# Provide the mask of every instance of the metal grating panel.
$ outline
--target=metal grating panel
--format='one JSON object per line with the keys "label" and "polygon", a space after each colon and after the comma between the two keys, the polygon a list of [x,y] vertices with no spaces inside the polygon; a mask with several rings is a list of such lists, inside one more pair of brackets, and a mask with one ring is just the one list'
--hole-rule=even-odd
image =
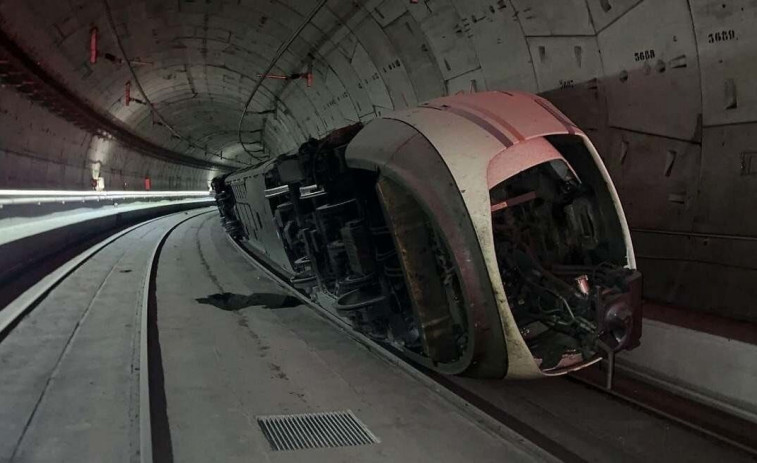
{"label": "metal grating panel", "polygon": [[290,415],[258,416],[257,420],[265,436],[271,445],[273,450],[289,450],[354,446],[378,443],[379,441],[358,419],[350,410],[346,411]]}

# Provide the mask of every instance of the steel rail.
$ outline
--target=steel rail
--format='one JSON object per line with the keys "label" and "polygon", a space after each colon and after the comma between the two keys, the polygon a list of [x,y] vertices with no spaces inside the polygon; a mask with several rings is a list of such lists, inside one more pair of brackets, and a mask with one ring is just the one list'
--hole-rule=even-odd
{"label": "steel rail", "polygon": [[[753,456],[757,456],[757,447],[751,446],[736,438],[731,437],[725,433],[697,424],[689,419],[680,417],[669,411],[655,406],[644,400],[636,397],[616,387],[608,388],[599,380],[579,371],[575,374],[564,376],[564,380],[582,384],[596,391],[610,396],[623,402],[631,404],[648,412],[679,424],[685,427],[739,449]],[[616,373],[623,373],[627,379],[647,385],[660,391],[674,395],[678,395],[685,400],[696,403],[701,406],[708,407],[706,403],[687,398],[693,395],[690,391],[684,391],[680,394],[676,394],[670,384],[664,384],[659,380],[644,373],[626,364],[616,365]],[[751,425],[747,421],[743,420],[746,426]],[[607,368],[604,361],[602,361],[603,368]]]}

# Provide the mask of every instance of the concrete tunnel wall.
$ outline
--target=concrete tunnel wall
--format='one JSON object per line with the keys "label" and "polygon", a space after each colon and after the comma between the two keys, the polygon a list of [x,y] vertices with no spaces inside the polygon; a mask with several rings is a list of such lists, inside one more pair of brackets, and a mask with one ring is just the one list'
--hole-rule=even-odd
{"label": "concrete tunnel wall", "polygon": [[[750,306],[756,297],[757,167],[757,88],[754,83],[757,54],[757,6],[749,0],[561,0],[420,0],[329,0],[279,60],[274,74],[305,72],[311,64],[315,81],[309,89],[303,80],[266,80],[254,99],[242,127],[243,138],[255,157],[289,151],[308,138],[357,121],[362,121],[439,96],[460,92],[516,89],[543,93],[589,134],[603,157],[617,186],[630,223],[648,298],[744,320],[757,321],[757,312]],[[258,75],[317,2],[310,0],[223,1],[219,0],[71,0],[1,0],[1,26],[77,94],[121,120],[145,138],[176,151],[236,167],[255,162],[238,144],[237,123]],[[0,186],[82,187],[94,161],[101,161],[107,188],[128,177],[129,188],[149,171],[155,188],[204,188],[210,171],[172,166],[114,146],[106,157],[102,142],[2,90]],[[115,64],[103,58],[105,52],[124,59],[108,20],[107,4],[116,32],[148,98],[177,131],[207,148],[192,147],[157,124],[146,105],[123,105],[124,83],[131,78],[127,64]],[[99,62],[89,64],[88,45],[92,27],[98,27]],[[61,163],[73,166],[59,176]],[[132,96],[143,98],[132,82]]]}
{"label": "concrete tunnel wall", "polygon": [[76,190],[91,189],[91,180],[98,176],[104,179],[106,190],[144,190],[144,178],[150,178],[152,190],[193,190],[207,188],[207,183],[217,172],[198,169],[191,169],[146,156],[112,141],[97,137],[48,112],[42,107],[33,103],[7,88],[0,90],[0,189],[69,189]]}

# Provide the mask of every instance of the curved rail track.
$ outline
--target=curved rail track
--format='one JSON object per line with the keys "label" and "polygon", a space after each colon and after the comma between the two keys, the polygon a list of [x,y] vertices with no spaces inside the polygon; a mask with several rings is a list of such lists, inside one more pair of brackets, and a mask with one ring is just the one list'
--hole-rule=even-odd
{"label": "curved rail track", "polygon": [[[139,458],[143,463],[152,462],[156,454],[161,456],[160,460],[166,461],[166,454],[170,460],[170,444],[161,439],[153,439],[153,434],[164,435],[165,425],[165,399],[160,397],[162,384],[159,347],[155,339],[155,285],[157,266],[161,250],[170,234],[188,220],[214,211],[205,208],[199,211],[179,212],[156,218],[137,224],[114,234],[83,252],[54,270],[20,295],[0,311],[0,343],[4,341],[23,318],[31,313],[60,285],[75,272],[105,249],[128,236],[143,231],[145,235],[154,231],[159,233],[146,264],[143,286],[139,289],[142,293],[141,303],[139,307],[139,346],[138,365],[136,369],[139,373],[138,409],[139,425]],[[64,351],[60,355],[31,413],[28,417],[10,455],[11,462],[16,458],[21,444],[53,377],[57,371],[60,360],[79,330],[98,294],[98,290],[68,336]],[[113,273],[121,259],[117,260],[101,283],[100,289]]]}

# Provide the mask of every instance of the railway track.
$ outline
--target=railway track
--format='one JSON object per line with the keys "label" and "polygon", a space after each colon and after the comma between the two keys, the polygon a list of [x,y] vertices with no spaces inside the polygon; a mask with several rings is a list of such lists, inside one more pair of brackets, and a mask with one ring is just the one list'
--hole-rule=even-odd
{"label": "railway track", "polygon": [[[324,318],[369,349],[424,383],[462,410],[473,414],[479,423],[509,439],[520,436],[562,461],[583,463],[586,459],[546,433],[510,412],[497,399],[497,393],[490,388],[476,388],[477,380],[448,377],[424,368],[390,347],[379,343],[353,330],[346,321],[321,306],[294,288],[272,268],[257,258],[232,238],[227,237],[228,241],[252,264]],[[679,397],[669,392],[657,389],[634,378],[633,373],[626,368],[622,375],[615,374],[612,388],[607,387],[606,377],[607,361],[594,368],[554,379],[551,384],[571,383],[589,388],[597,394],[611,398],[686,427],[696,432],[738,449],[753,457],[757,457],[757,444],[751,423]],[[510,381],[504,388],[518,382]]]}
{"label": "railway track", "polygon": [[[141,462],[152,462],[157,454],[162,462],[170,458],[170,442],[163,439],[167,425],[165,418],[165,398],[161,391],[162,381],[159,346],[156,338],[157,332],[155,325],[155,284],[157,267],[162,247],[171,233],[189,220],[214,211],[206,208],[199,211],[180,212],[142,222],[114,234],[61,265],[17,297],[0,311],[0,344],[4,343],[21,321],[39,306],[69,278],[107,249],[139,234],[143,237],[150,235],[155,240],[143,271],[144,279],[137,289],[142,295],[137,311],[139,329],[134,331],[138,337],[135,370],[138,374],[137,409],[138,422],[137,445],[131,444]],[[60,353],[54,353],[55,363],[36,398],[31,412],[24,421],[23,428],[11,446],[1,449],[0,460],[7,458],[11,461],[17,458],[31,424],[36,419],[40,405],[44,400],[53,379],[59,372],[61,360],[71,348],[71,343],[80,333],[84,322],[101,291],[128,254],[128,250],[124,250],[120,257],[114,260],[101,283],[82,313],[76,314],[77,320],[69,325],[71,329],[69,333],[64,333],[66,340]],[[134,269],[127,269],[120,272],[129,273]]]}

